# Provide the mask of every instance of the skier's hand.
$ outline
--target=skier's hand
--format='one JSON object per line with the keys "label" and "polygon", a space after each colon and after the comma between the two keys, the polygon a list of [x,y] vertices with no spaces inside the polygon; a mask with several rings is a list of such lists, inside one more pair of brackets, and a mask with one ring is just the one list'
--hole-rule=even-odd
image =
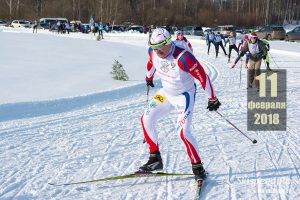
{"label": "skier's hand", "polygon": [[208,103],[207,109],[209,109],[209,111],[216,111],[219,107],[221,104],[218,99],[219,98],[214,98],[216,99],[209,100]]}
{"label": "skier's hand", "polygon": [[246,63],[245,68],[248,69],[248,64],[247,65]]}
{"label": "skier's hand", "polygon": [[146,85],[149,86],[154,87],[153,80],[146,80]]}
{"label": "skier's hand", "polygon": [[235,64],[234,64],[230,67],[233,68],[237,65]]}

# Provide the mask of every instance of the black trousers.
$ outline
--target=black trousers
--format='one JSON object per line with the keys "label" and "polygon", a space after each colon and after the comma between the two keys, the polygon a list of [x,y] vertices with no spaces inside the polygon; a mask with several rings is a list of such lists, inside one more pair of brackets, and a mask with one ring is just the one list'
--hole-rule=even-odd
{"label": "black trousers", "polygon": [[103,38],[103,31],[99,29],[98,32],[100,36],[101,34],[102,40]]}
{"label": "black trousers", "polygon": [[229,60],[231,56],[231,51],[234,50],[236,51],[239,56],[238,47],[237,49],[236,45],[229,45],[229,52],[228,56]]}
{"label": "black trousers", "polygon": [[224,54],[227,55],[226,51],[222,43],[221,44],[215,43],[216,57],[218,56],[219,50],[219,45],[223,50]]}
{"label": "black trousers", "polygon": [[215,45],[216,44],[212,41],[207,41],[208,49],[208,54],[209,54],[211,43]]}

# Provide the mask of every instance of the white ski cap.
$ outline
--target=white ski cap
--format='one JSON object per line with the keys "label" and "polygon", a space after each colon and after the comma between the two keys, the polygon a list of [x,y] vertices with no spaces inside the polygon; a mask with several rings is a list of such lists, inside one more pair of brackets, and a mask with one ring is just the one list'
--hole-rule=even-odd
{"label": "white ski cap", "polygon": [[157,46],[169,44],[171,40],[171,36],[169,32],[166,29],[162,28],[158,28],[154,29],[151,35],[149,42],[149,46]]}

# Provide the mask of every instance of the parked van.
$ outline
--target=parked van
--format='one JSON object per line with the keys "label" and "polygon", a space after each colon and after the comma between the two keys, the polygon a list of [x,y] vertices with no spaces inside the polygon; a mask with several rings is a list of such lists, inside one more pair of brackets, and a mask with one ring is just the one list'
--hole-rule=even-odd
{"label": "parked van", "polygon": [[230,32],[234,32],[235,34],[236,28],[236,27],[232,25],[225,25],[221,26],[217,26],[214,30],[215,33],[219,32],[225,37],[226,37],[230,36]]}
{"label": "parked van", "polygon": [[40,26],[45,29],[49,29],[49,24],[51,28],[56,26],[57,22],[60,21],[62,23],[66,23],[68,22],[67,18],[41,18],[39,21]]}
{"label": "parked van", "polygon": [[203,35],[203,30],[201,26],[186,26],[182,28],[183,34],[186,35],[190,35],[203,36],[204,34]]}
{"label": "parked van", "polygon": [[284,40],[286,35],[286,33],[283,27],[284,26],[282,26],[267,25],[263,27],[256,32],[257,36],[262,39],[269,39],[267,40],[277,39]]}

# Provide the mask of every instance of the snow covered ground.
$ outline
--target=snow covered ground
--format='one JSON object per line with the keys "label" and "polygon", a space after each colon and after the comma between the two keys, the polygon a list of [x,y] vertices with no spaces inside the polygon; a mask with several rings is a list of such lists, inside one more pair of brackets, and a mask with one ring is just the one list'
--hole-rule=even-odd
{"label": "snow covered ground", "polygon": [[[52,186],[47,183],[64,183],[96,179],[131,173],[148,159],[147,147],[142,142],[143,138],[140,123],[140,117],[146,105],[146,98],[144,81],[145,65],[147,58],[147,35],[130,33],[104,34],[104,41],[96,41],[94,37],[82,34],[58,35],[44,31],[34,35],[27,30],[3,29],[0,33],[0,161],[0,198],[5,200],[14,199],[22,200],[33,199],[157,199],[192,199],[194,195],[193,177],[142,178],[67,186]],[[288,129],[284,132],[246,132],[259,141],[255,146],[215,113],[206,111],[207,102],[202,90],[198,88],[192,130],[198,142],[203,162],[209,174],[201,199],[252,199],[266,200],[273,199],[289,200],[300,199],[300,138],[297,123],[300,116],[298,98],[300,94],[299,88],[300,62],[300,44],[281,41],[271,41],[271,68],[287,69]],[[242,87],[239,86],[240,67],[230,69],[226,58],[221,51],[219,58],[215,58],[213,49],[208,57],[205,42],[197,37],[189,37],[196,56],[204,66],[213,81],[218,96],[222,104],[219,112],[245,132],[247,128],[246,105],[246,70],[242,70]],[[172,112],[159,121],[157,128],[159,133],[160,147],[166,172],[184,172],[191,173],[191,167],[183,145],[175,131],[176,113]],[[131,79],[127,82],[115,81],[110,78],[110,73],[114,59],[120,60]],[[156,88],[151,90],[152,96],[160,85],[157,80]]]}

